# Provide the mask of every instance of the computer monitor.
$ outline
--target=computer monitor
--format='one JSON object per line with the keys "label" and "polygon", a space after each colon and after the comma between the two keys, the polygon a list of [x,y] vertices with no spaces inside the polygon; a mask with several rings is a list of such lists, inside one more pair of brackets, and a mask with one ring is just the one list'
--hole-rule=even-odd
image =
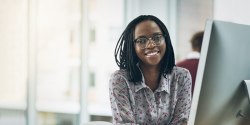
{"label": "computer monitor", "polygon": [[246,25],[237,24],[229,22],[218,21],[212,20],[207,20],[204,34],[200,60],[199,62],[196,79],[196,84],[194,90],[193,98],[191,108],[188,125],[250,125],[250,120],[242,117],[235,118],[240,109],[241,113],[245,116],[250,116],[250,104],[248,100],[248,94],[245,87],[243,80],[250,80],[250,26]]}

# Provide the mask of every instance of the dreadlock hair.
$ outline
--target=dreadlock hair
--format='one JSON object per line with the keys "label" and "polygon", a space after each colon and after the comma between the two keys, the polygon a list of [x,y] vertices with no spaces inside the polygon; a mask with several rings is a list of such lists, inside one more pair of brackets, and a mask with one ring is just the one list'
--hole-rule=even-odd
{"label": "dreadlock hair", "polygon": [[127,26],[125,30],[124,30],[117,43],[114,54],[115,56],[115,60],[117,64],[120,69],[126,69],[130,78],[130,82],[138,82],[142,81],[142,75],[139,69],[136,65],[138,62],[138,58],[135,52],[135,50],[133,40],[133,36],[136,25],[141,22],[149,20],[154,21],[159,26],[165,37],[166,46],[166,50],[164,55],[161,61],[162,63],[160,72],[161,72],[166,79],[167,75],[167,74],[171,74],[172,70],[175,65],[175,61],[173,49],[168,31],[166,27],[163,22],[156,17],[151,15],[141,15],[130,22]]}

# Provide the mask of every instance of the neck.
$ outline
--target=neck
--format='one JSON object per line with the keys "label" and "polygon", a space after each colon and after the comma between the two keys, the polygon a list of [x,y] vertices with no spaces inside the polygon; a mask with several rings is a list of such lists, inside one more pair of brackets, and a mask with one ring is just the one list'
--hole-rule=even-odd
{"label": "neck", "polygon": [[142,63],[138,63],[140,64],[139,66],[141,70],[145,80],[146,85],[149,86],[152,91],[155,91],[158,87],[160,80],[160,71],[161,65],[157,65],[153,66],[146,65]]}

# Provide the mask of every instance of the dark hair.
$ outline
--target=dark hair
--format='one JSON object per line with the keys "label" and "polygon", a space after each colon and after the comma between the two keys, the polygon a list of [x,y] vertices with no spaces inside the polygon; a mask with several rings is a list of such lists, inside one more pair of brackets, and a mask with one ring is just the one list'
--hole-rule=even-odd
{"label": "dark hair", "polygon": [[166,75],[171,73],[173,68],[174,65],[175,67],[175,61],[173,49],[168,31],[166,27],[163,22],[158,19],[157,17],[150,15],[141,15],[129,23],[126,28],[123,32],[117,43],[114,54],[115,54],[115,60],[120,69],[126,69],[128,72],[129,77],[131,82],[138,82],[142,81],[142,74],[141,74],[139,69],[136,65],[138,62],[138,58],[135,52],[133,40],[133,36],[135,28],[137,24],[143,21],[149,20],[154,21],[158,25],[165,36],[166,48],[165,54],[164,55],[161,61],[162,63],[161,69],[160,71],[166,79]]}
{"label": "dark hair", "polygon": [[196,33],[192,36],[192,37],[190,41],[192,45],[192,49],[194,50],[198,50],[200,53],[201,49],[202,43],[204,32],[205,31],[201,31]]}

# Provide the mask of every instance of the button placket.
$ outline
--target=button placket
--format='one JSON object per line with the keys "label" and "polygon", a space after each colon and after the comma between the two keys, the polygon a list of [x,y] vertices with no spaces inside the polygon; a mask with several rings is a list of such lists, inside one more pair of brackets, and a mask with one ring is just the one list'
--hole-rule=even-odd
{"label": "button placket", "polygon": [[151,114],[152,119],[155,124],[157,123],[157,112],[156,105],[155,94],[149,87],[146,92],[148,93],[146,94],[151,95],[149,97],[150,107],[152,110],[150,114]]}
{"label": "button placket", "polygon": [[159,114],[161,111],[159,110],[162,110],[158,107],[161,105],[161,101],[160,103],[161,100],[159,96],[160,96],[160,92],[156,92],[154,93],[155,97],[156,107],[155,108],[157,116],[156,122],[157,124],[161,122],[157,120],[159,119]]}

